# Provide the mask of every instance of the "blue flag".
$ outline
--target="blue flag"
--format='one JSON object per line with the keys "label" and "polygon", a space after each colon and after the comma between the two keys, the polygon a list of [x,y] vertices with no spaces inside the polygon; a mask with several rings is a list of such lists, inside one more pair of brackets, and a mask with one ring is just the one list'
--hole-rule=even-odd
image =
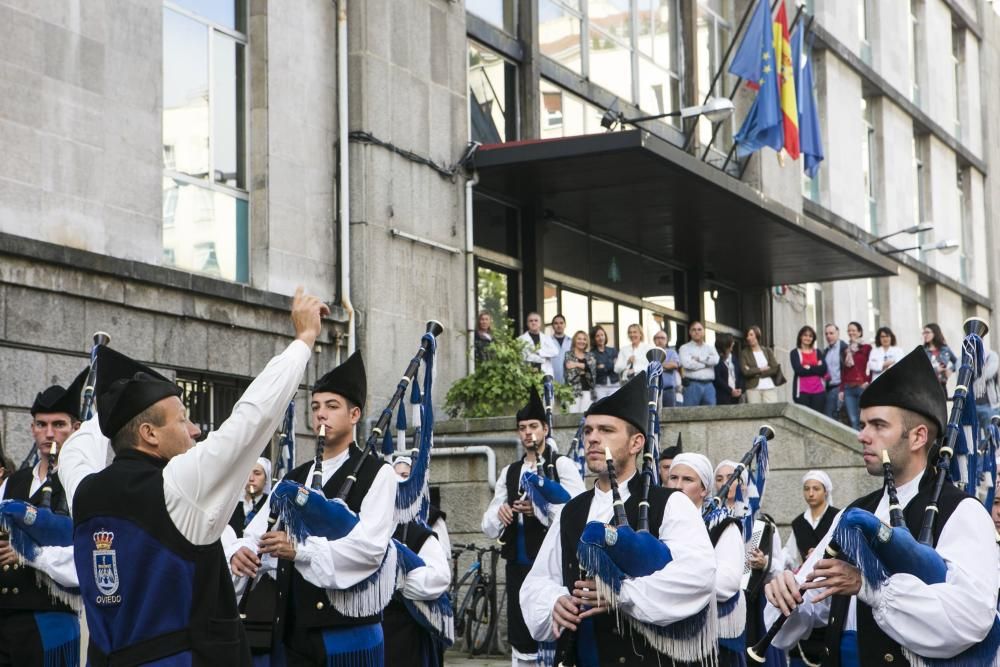
{"label": "blue flag", "polygon": [[[742,158],[766,146],[780,152],[784,144],[783,116],[780,104],[779,82],[774,49],[774,35],[766,0],[761,0],[739,50],[730,67],[730,71],[739,75],[747,74],[752,75],[757,74],[756,78],[748,78],[749,83],[759,88],[757,96],[734,139],[737,144],[737,157]],[[756,54],[757,72],[751,70],[748,57],[745,62],[737,61],[745,53]],[[767,29],[759,29],[762,7]],[[754,53],[748,45],[757,46]]]}
{"label": "blue flag", "polygon": [[792,53],[799,120],[800,151],[803,158],[803,170],[811,178],[815,178],[824,156],[814,89],[811,56],[811,39],[808,47],[805,43],[804,29],[801,24],[795,28],[792,38]]}
{"label": "blue flag", "polygon": [[771,62],[773,66],[773,41],[772,24],[767,0],[758,0],[757,6],[745,32],[742,40],[730,64],[729,72],[750,82],[754,85],[759,81],[763,64],[762,55],[768,47],[772,49]]}

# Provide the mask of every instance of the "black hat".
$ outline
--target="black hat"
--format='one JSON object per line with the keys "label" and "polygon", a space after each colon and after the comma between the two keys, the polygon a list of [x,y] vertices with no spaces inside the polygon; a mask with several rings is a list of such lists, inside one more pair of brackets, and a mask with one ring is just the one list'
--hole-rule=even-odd
{"label": "black hat", "polygon": [[183,395],[182,389],[172,381],[148,367],[106,346],[99,346],[97,354],[97,377],[95,391],[100,429],[106,437],[113,438],[128,422],[150,406],[167,397]]}
{"label": "black hat", "polygon": [[646,371],[641,371],[624,385],[612,394],[593,403],[584,415],[607,415],[620,418],[636,427],[643,435],[647,435],[648,405],[648,393]]}
{"label": "black hat", "polygon": [[355,351],[347,360],[327,373],[318,380],[312,389],[312,393],[328,392],[340,395],[347,399],[360,408],[364,409],[367,391],[366,372],[360,351]]}
{"label": "black hat", "polygon": [[679,454],[683,452],[681,433],[678,433],[676,444],[673,446],[668,447],[662,450],[659,457],[660,460],[673,459]]}
{"label": "black hat", "polygon": [[76,420],[80,419],[80,398],[89,370],[85,368],[66,389],[59,385],[54,385],[37,394],[30,411],[33,417],[39,413],[66,413]]}
{"label": "black hat", "polygon": [[536,388],[533,385],[530,389],[529,401],[516,413],[516,420],[518,423],[529,420],[537,420],[547,425],[547,419],[544,406]]}
{"label": "black hat", "polygon": [[946,397],[923,347],[918,345],[916,348],[877,377],[861,395],[859,403],[861,408],[876,406],[892,406],[908,410],[923,415],[937,424],[938,432],[942,434],[947,420]]}

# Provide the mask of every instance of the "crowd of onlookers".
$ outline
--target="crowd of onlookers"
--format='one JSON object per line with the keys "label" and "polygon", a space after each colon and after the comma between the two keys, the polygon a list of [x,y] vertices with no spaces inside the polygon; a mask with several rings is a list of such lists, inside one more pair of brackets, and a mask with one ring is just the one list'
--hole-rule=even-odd
{"label": "crowd of onlookers", "polygon": [[[670,344],[668,330],[658,330],[649,344],[639,323],[627,327],[627,339],[617,349],[609,344],[608,332],[600,325],[588,332],[580,330],[568,335],[564,316],[556,314],[550,322],[550,333],[543,330],[542,317],[533,311],[526,318],[526,330],[518,339],[523,342],[525,362],[573,388],[574,400],[569,412],[583,412],[591,402],[611,393],[649,365],[645,354],[655,347],[665,351],[660,395],[664,407],[778,402],[777,388],[790,381],[793,401],[858,429],[860,420],[859,398],[865,387],[906,354],[887,325],[877,328],[872,344],[865,342],[862,324],[852,321],[846,326],[846,340],[836,324],[827,324],[823,331],[825,346],[812,326],[805,325],[798,331],[795,346],[789,353],[788,379],[772,348],[765,345],[760,327],[750,325],[741,341],[729,333],[716,332],[714,345],[706,342],[706,327],[699,321],[689,323],[687,342],[674,349]],[[1000,414],[1000,361],[996,352],[987,350],[983,372],[975,387],[977,413],[983,426],[993,414]],[[944,390],[950,375],[957,370],[959,359],[947,344],[939,326],[933,322],[922,327],[923,346]],[[476,360],[484,358],[492,341],[492,317],[485,311],[480,314],[475,339]]]}

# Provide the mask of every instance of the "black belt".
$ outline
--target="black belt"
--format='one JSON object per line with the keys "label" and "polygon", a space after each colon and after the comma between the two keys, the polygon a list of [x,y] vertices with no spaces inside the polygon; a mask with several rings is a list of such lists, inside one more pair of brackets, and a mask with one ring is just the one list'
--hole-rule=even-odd
{"label": "black belt", "polygon": [[185,629],[156,636],[136,643],[115,651],[108,655],[103,654],[91,641],[88,652],[89,664],[93,667],[113,667],[131,665],[137,665],[150,662],[192,649],[193,645],[189,631],[186,627]]}
{"label": "black belt", "polygon": [[707,379],[700,379],[688,378],[689,382],[704,383],[713,383],[714,381],[715,380]]}
{"label": "black belt", "polygon": [[840,383],[831,383],[827,385],[827,389],[839,387],[840,385]]}

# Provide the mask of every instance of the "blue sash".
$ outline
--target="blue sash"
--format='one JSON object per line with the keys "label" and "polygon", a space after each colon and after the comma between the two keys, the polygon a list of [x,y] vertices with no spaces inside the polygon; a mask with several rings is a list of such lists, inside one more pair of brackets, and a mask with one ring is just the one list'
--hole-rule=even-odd
{"label": "blue sash", "polygon": [[840,645],[840,663],[841,667],[860,667],[858,643],[856,631],[845,631],[842,634]]}
{"label": "blue sash", "polygon": [[381,622],[369,625],[323,630],[322,635],[326,658],[326,667],[384,667],[384,657],[383,634]]}
{"label": "blue sash", "polygon": [[34,619],[41,639],[43,651],[44,667],[60,667],[64,665],[75,667],[80,664],[80,625],[78,616],[72,613],[62,612],[39,612],[34,614]]}

